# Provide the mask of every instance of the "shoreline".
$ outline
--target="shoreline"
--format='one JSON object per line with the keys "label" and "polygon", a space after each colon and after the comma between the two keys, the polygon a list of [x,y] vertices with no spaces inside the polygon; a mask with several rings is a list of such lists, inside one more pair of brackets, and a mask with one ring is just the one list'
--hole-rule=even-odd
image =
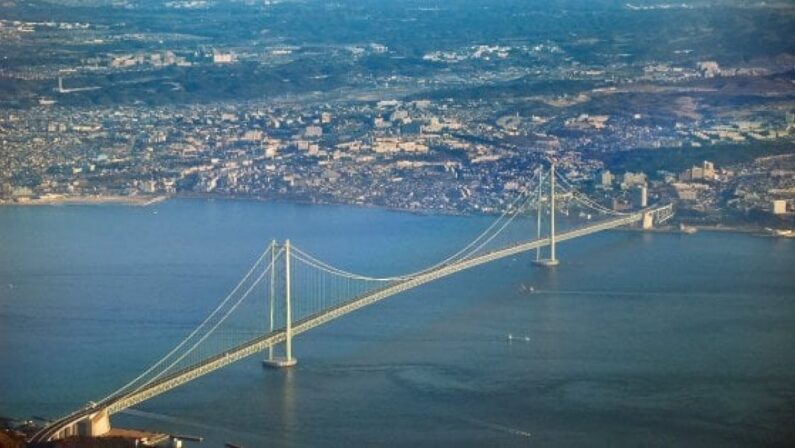
{"label": "shoreline", "polygon": [[350,207],[368,209],[378,209],[393,212],[409,213],[422,216],[460,216],[464,217],[485,216],[498,216],[500,213],[471,213],[454,210],[442,210],[410,209],[371,204],[342,202],[325,201],[314,201],[302,199],[288,198],[232,195],[218,195],[194,193],[184,193],[168,197],[168,199],[187,199],[196,200],[196,199],[213,201],[216,200],[245,201],[282,204],[291,204],[305,206],[327,206]]}
{"label": "shoreline", "polygon": [[[369,204],[319,202],[296,199],[272,198],[202,194],[187,194],[167,195],[163,194],[148,196],[96,195],[84,196],[49,195],[34,199],[14,200],[0,200],[0,207],[7,206],[12,207],[41,206],[116,205],[140,207],[147,207],[173,199],[196,199],[212,201],[219,200],[250,201],[268,203],[287,203],[308,206],[316,205],[325,206],[342,206],[371,209],[379,209],[395,212],[409,213],[422,216],[460,216],[464,217],[485,216],[495,216],[495,213],[475,213],[450,210],[435,210],[407,209]],[[774,234],[761,227],[739,226],[718,225],[690,225],[699,231],[725,233],[734,233],[765,237],[788,239],[794,238]],[[649,233],[686,234],[670,224],[665,226],[649,229],[629,227],[614,229],[612,231]]]}
{"label": "shoreline", "polygon": [[168,200],[172,197],[167,195],[145,196],[96,195],[88,196],[78,196],[50,195],[34,199],[14,200],[4,200],[0,201],[0,206],[17,206],[21,207],[32,206],[58,206],[81,205],[120,205],[146,207],[152,205]]}
{"label": "shoreline", "polygon": [[[695,228],[699,232],[722,233],[733,233],[752,236],[777,238],[782,239],[793,239],[793,237],[777,235],[765,230],[764,228],[744,227],[736,227],[721,225],[694,225],[689,227]],[[626,227],[611,229],[611,231],[621,232],[644,233],[677,234],[688,236],[692,234],[682,231],[672,226],[657,227],[659,228],[646,229],[631,227]]]}

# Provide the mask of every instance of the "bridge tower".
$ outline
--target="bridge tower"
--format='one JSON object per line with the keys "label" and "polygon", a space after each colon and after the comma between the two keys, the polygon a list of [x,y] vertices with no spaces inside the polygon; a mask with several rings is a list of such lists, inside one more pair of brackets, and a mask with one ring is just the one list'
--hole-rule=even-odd
{"label": "bridge tower", "polygon": [[[269,296],[269,332],[273,333],[275,322],[275,299],[276,291],[275,287],[276,275],[276,258],[278,246],[275,239],[271,243],[270,254],[271,252],[270,273]],[[272,345],[268,347],[268,356],[267,360],[272,363],[273,359],[273,347]]]}
{"label": "bridge tower", "polygon": [[[539,180],[537,188],[536,196],[537,226],[537,232],[536,239],[539,240],[541,239],[542,213],[541,198],[542,200],[542,184],[543,168],[541,168],[541,172],[539,174]],[[541,246],[536,249],[536,256],[535,263],[540,262],[541,258]]]}
{"label": "bridge tower", "polygon": [[[549,238],[550,242],[550,257],[545,259],[540,258],[540,247],[537,251],[536,256],[535,265],[546,267],[553,267],[559,265],[559,261],[556,257],[555,221],[556,186],[555,177],[555,162],[551,164],[549,176],[550,178],[550,234]],[[539,239],[541,234],[541,220],[542,208],[540,204],[541,186],[539,182],[538,193],[538,198],[539,202],[537,210],[538,216],[537,222],[538,230],[537,232]]]}
{"label": "bridge tower", "polygon": [[[285,271],[284,295],[285,301],[285,354],[284,358],[275,358],[273,355],[272,346],[269,347],[268,359],[263,361],[264,366],[272,368],[282,368],[296,366],[297,360],[292,357],[292,317],[291,294],[291,247],[289,238],[284,243]],[[275,275],[272,273],[275,269],[275,264],[271,268],[271,278],[270,320],[270,329],[273,330],[274,318]],[[272,251],[272,262],[275,263],[276,257]],[[275,248],[276,242],[272,242]]]}

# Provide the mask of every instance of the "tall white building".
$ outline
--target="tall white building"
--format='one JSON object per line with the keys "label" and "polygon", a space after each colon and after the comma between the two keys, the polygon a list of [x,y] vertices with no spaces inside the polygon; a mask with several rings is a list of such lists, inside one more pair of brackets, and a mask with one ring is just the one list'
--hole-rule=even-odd
{"label": "tall white building", "polygon": [[613,175],[609,170],[606,170],[601,172],[600,176],[600,180],[601,186],[605,187],[609,187],[612,186],[614,180],[614,176]]}

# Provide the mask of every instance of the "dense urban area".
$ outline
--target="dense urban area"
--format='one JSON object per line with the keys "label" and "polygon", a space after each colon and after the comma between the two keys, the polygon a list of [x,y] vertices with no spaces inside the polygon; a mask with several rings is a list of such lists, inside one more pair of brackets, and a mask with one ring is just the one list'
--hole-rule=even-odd
{"label": "dense urban area", "polygon": [[[579,33],[546,30],[546,38],[521,38],[491,29],[469,39],[451,37],[404,44],[396,34],[394,20],[418,30],[416,40],[427,34],[427,21],[446,20],[446,9],[413,2],[384,21],[381,41],[370,29],[352,36],[334,35],[334,28],[315,30],[329,39],[323,45],[288,26],[294,14],[337,19],[363,13],[354,6],[301,2],[233,3],[233,10],[250,8],[262,14],[262,23],[243,22],[238,30],[220,36],[212,27],[195,29],[191,18],[212,21],[215,2],[179,1],[154,4],[126,1],[103,4],[56,5],[36,2],[5,2],[0,10],[0,46],[7,62],[0,67],[0,200],[7,205],[118,201],[144,204],[174,196],[209,196],[367,205],[427,212],[491,213],[500,211],[524,185],[538,164],[554,160],[567,178],[614,209],[630,207],[639,188],[650,201],[675,201],[679,220],[688,224],[790,230],[795,196],[795,92],[792,41],[759,28],[773,17],[784,26],[791,23],[795,11],[790,4],[730,5],[750,17],[733,36],[739,48],[711,47],[711,39],[729,39],[722,31],[711,37],[699,32],[643,53],[632,44],[645,38],[641,30],[624,28],[626,19],[654,20],[656,14],[693,14],[687,6],[626,5],[616,10],[617,26],[606,38],[600,29],[582,28]],[[169,34],[144,19],[154,14],[182,14]],[[744,39],[761,32],[754,49]],[[56,21],[55,17],[83,18],[75,21]]]}

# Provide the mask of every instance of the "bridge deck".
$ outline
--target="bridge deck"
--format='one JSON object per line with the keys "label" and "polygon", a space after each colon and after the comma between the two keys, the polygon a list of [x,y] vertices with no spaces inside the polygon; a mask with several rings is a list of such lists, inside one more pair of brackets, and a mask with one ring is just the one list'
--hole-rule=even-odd
{"label": "bridge deck", "polygon": [[[429,282],[486,263],[549,245],[549,237],[517,244],[478,256],[440,267],[432,271],[404,280],[398,281],[345,302],[316,315],[310,316],[294,323],[292,331],[295,336],[361,308]],[[278,330],[247,342],[232,350],[209,359],[202,363],[184,371],[176,373],[151,384],[144,389],[124,396],[113,398],[108,403],[100,403],[112,413],[118,412],[169,390],[191,380],[266,349],[285,340],[284,330]],[[561,242],[605,230],[637,222],[642,219],[642,214],[631,215],[571,230],[557,235],[556,240]]]}
{"label": "bridge deck", "polygon": [[[81,409],[54,422],[34,436],[32,442],[49,440],[65,427],[72,425],[99,409],[105,409],[111,414],[121,411],[179,386],[185,383],[266,349],[285,340],[285,330],[278,330],[247,342],[231,350],[208,359],[199,364],[162,378],[141,389],[108,399],[89,409]],[[297,335],[366,306],[440,278],[493,261],[549,245],[550,238],[543,238],[513,245],[481,255],[446,265],[404,280],[397,281],[384,287],[355,298],[322,312],[295,322],[293,328],[293,335]],[[556,241],[561,242],[601,231],[639,222],[643,219],[644,211],[569,230],[556,235]],[[670,206],[650,210],[656,212],[667,210]]]}

